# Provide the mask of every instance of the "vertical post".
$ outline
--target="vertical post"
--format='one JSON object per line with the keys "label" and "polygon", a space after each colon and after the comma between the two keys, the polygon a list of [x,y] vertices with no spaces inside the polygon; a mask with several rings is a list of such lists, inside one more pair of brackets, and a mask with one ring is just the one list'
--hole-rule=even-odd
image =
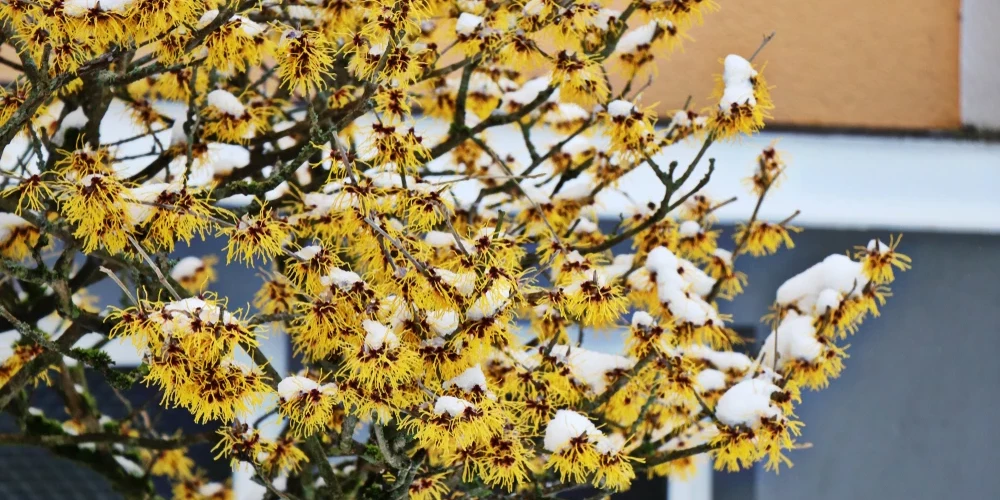
{"label": "vertical post", "polygon": [[694,457],[695,465],[695,472],[685,480],[677,480],[671,479],[668,483],[667,500],[712,500],[712,489],[713,469],[710,457],[706,454],[702,454]]}

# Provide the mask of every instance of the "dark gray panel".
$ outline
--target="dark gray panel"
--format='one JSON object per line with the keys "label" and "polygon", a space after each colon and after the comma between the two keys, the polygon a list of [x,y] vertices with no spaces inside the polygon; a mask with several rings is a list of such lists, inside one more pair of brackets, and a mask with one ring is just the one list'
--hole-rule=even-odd
{"label": "dark gray panel", "polygon": [[[901,250],[913,257],[915,269],[897,276],[893,295],[880,318],[869,318],[858,334],[848,340],[851,346],[844,374],[821,393],[806,393],[797,413],[806,425],[801,440],[815,446],[791,453],[795,466],[779,475],[757,470],[757,498],[820,499],[869,498],[910,500],[952,498],[1000,498],[1000,476],[994,472],[1000,460],[1000,435],[996,431],[1000,377],[1000,303],[1000,236],[937,234],[906,234]],[[808,230],[796,239],[796,249],[776,257],[740,260],[739,267],[749,274],[750,288],[728,309],[742,319],[762,316],[781,282],[828,255],[865,243],[875,235],[887,240],[886,231],[857,232]]]}

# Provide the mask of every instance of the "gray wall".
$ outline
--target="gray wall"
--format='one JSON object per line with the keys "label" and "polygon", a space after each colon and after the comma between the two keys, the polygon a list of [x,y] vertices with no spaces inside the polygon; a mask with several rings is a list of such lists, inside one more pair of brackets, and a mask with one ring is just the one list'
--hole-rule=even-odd
{"label": "gray wall", "polygon": [[[994,430],[1000,408],[993,400],[1000,397],[1000,246],[1000,236],[929,233],[906,233],[901,250],[914,258],[914,270],[899,274],[891,297],[880,318],[869,318],[858,334],[848,340],[851,346],[843,375],[822,392],[805,392],[797,413],[806,426],[800,441],[814,447],[789,454],[796,466],[777,475],[759,468],[755,473],[715,478],[732,496],[716,487],[716,498],[746,498],[743,487],[756,489],[755,499],[852,499],[919,500],[1000,498],[1000,475],[993,472],[1000,463],[1000,432]],[[866,244],[874,235],[887,240],[888,231],[834,231],[809,229],[796,237],[796,248],[768,258],[742,258],[737,266],[749,275],[750,284],[745,293],[731,304],[723,302],[723,311],[734,314],[736,327],[756,327],[760,339],[769,332],[758,320],[767,310],[780,283],[828,255]],[[232,264],[211,289],[230,298],[231,305],[245,305],[260,284],[259,271]],[[178,254],[202,254],[218,252],[222,242],[210,241],[179,249]],[[108,286],[102,299],[114,299],[116,291]],[[283,335],[271,340],[280,344]]]}
{"label": "gray wall", "polygon": [[[1000,236],[907,233],[900,249],[914,259],[914,270],[899,275],[880,318],[868,318],[858,334],[848,340],[851,346],[845,372],[825,390],[805,393],[797,414],[806,425],[800,441],[814,447],[790,453],[795,466],[779,475],[760,469],[756,471],[756,499],[973,499],[1000,498],[1000,433],[997,429],[1000,391],[1000,262]],[[740,322],[753,321],[765,313],[779,284],[827,255],[865,244],[874,235],[887,239],[887,232],[807,230],[796,238],[796,248],[779,256],[741,260],[737,265],[749,276],[750,288],[728,308]],[[767,327],[759,325],[759,339],[766,335]]]}

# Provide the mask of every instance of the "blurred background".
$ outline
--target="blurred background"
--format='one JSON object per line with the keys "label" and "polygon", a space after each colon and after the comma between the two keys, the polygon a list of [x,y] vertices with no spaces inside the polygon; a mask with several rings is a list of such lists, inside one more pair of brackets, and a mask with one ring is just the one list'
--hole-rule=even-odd
{"label": "blurred background", "polygon": [[[790,454],[795,466],[777,476],[760,468],[736,474],[715,473],[706,459],[693,479],[683,482],[650,481],[629,494],[628,498],[667,498],[671,500],[870,499],[1000,498],[1000,476],[992,471],[1000,459],[1000,434],[995,429],[1000,368],[1000,182],[1000,30],[1000,3],[996,0],[717,0],[722,10],[706,15],[705,25],[692,28],[682,50],[658,59],[658,80],[645,92],[643,103],[659,102],[662,116],[682,106],[690,94],[696,107],[706,106],[724,55],[751,53],[768,32],[777,35],[758,58],[777,105],[766,133],[740,142],[714,145],[708,153],[718,164],[707,194],[719,200],[736,195],[740,199],[718,211],[725,247],[731,247],[730,229],[750,215],[754,201],[741,180],[752,172],[755,157],[774,140],[789,162],[788,178],[764,203],[762,218],[776,222],[801,209],[796,224],[807,230],[796,237],[796,248],[771,258],[739,260],[750,281],[746,293],[722,308],[736,318],[732,326],[748,337],[762,340],[770,331],[758,319],[767,312],[779,284],[832,253],[841,253],[876,237],[887,241],[889,233],[905,232],[900,250],[913,258],[914,269],[899,276],[882,317],[868,320],[851,342],[845,373],[822,393],[806,393],[798,414],[806,425],[801,441],[814,446]],[[108,486],[79,467],[36,448],[0,446],[0,498],[116,498]],[[659,200],[662,188],[648,169],[623,178],[620,193],[600,199],[610,227],[628,202]],[[255,270],[235,266],[224,268],[214,289],[235,304],[248,304],[260,281]],[[294,366],[286,336],[275,334],[265,345],[280,373]],[[226,464],[212,464],[207,448],[195,454],[217,481],[230,477]],[[211,240],[178,250],[178,256],[218,253],[224,244]],[[617,353],[621,335],[611,331],[585,347]],[[32,404],[57,417],[62,402],[41,390]],[[698,145],[681,144],[662,153],[667,160],[690,161]],[[139,362],[135,352],[113,342],[107,347],[125,367]],[[260,498],[262,490],[236,474],[238,498]],[[192,426],[182,409],[161,417],[176,428]],[[109,415],[124,414],[113,395],[97,393]],[[104,303],[118,299],[115,288],[96,288]],[[129,399],[155,397],[139,387]]]}

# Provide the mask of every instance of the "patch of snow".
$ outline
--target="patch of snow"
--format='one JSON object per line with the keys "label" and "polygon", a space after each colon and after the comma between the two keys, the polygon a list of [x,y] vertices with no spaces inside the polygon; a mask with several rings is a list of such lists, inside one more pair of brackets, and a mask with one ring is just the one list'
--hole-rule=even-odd
{"label": "patch of snow", "polygon": [[696,236],[702,232],[702,229],[699,223],[695,221],[690,220],[684,222],[679,225],[678,231],[679,235],[684,238],[691,238]]}
{"label": "patch of snow", "polygon": [[697,386],[703,391],[710,391],[724,389],[726,386],[726,377],[724,373],[715,369],[705,369],[698,373],[695,379]]}
{"label": "patch of snow", "polygon": [[319,389],[319,384],[315,381],[306,377],[300,376],[290,376],[281,380],[278,385],[277,390],[279,397],[283,400],[289,400],[294,399],[302,395],[307,394],[313,390]]}
{"label": "patch of snow", "polygon": [[623,100],[615,100],[607,105],[608,114],[613,117],[619,118],[630,117],[636,107],[630,102]]}
{"label": "patch of snow", "polygon": [[142,477],[146,474],[144,468],[135,462],[125,457],[118,455],[114,455],[113,458],[121,467],[125,472],[135,477]]}
{"label": "patch of snow", "polygon": [[366,332],[365,341],[365,345],[372,350],[377,350],[381,349],[385,346],[389,349],[396,349],[399,345],[399,341],[396,335],[387,327],[376,321],[370,320],[365,320],[361,323]]}
{"label": "patch of snow", "polygon": [[444,382],[442,387],[447,388],[452,386],[456,386],[466,392],[472,392],[477,388],[484,393],[488,391],[486,378],[479,364],[478,364],[467,369],[459,375]]}
{"label": "patch of snow", "polygon": [[462,295],[468,297],[474,292],[476,278],[475,273],[471,272],[456,273],[444,269],[434,268],[433,272],[447,284],[453,287]]}
{"label": "patch of snow", "polygon": [[232,117],[240,117],[244,115],[246,109],[236,96],[225,90],[218,89],[210,92],[207,97],[207,104]]}
{"label": "patch of snow", "polygon": [[457,417],[463,414],[467,408],[475,408],[475,405],[462,399],[450,396],[441,396],[435,401],[434,412],[437,415],[441,415],[447,413],[452,417]]}
{"label": "patch of snow", "polygon": [[720,421],[729,426],[736,426],[740,425],[755,428],[759,426],[761,417],[770,418],[781,414],[780,409],[773,405],[770,397],[772,393],[780,391],[780,388],[769,382],[753,379],[742,381],[730,388],[721,396],[715,409],[716,415]]}
{"label": "patch of snow", "polygon": [[470,36],[481,26],[484,20],[482,17],[466,12],[462,12],[456,23],[456,33],[461,36]]}
{"label": "patch of snow", "polygon": [[454,332],[458,327],[460,323],[458,314],[454,311],[450,310],[436,310],[432,311],[427,311],[426,318],[428,324],[435,333],[440,336],[447,336]]}
{"label": "patch of snow", "polygon": [[326,287],[335,286],[344,291],[349,291],[357,282],[363,282],[362,278],[357,274],[351,271],[345,270],[338,268],[333,268],[327,275],[321,278],[321,284]]}
{"label": "patch of snow", "polygon": [[631,54],[644,47],[648,49],[653,40],[658,27],[657,21],[653,20],[648,23],[626,33],[622,35],[616,47],[616,52],[623,54]]}
{"label": "patch of snow", "polygon": [[193,276],[201,269],[204,267],[204,263],[201,258],[194,256],[186,256],[178,261],[173,267],[170,272],[170,277],[176,281],[180,281],[181,279]]}
{"label": "patch of snow", "polygon": [[598,439],[603,435],[586,416],[571,410],[558,410],[553,418],[547,423],[544,439],[544,448],[550,452],[557,453],[567,447],[571,440],[584,435]]}

